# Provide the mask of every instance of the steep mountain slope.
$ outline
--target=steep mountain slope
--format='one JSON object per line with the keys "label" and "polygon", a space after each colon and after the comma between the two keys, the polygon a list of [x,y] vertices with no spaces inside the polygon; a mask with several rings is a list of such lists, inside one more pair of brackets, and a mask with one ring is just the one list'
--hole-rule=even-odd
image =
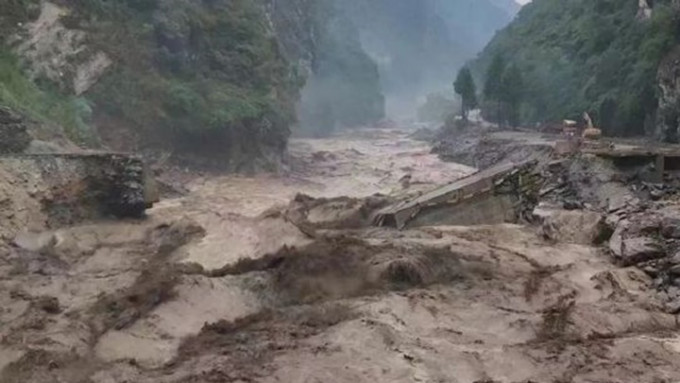
{"label": "steep mountain slope", "polygon": [[377,65],[362,48],[358,32],[350,20],[329,1],[322,0],[314,19],[316,33],[315,52],[311,70],[312,74],[303,90],[299,110],[300,128],[303,133],[316,135],[329,133],[337,128],[350,127],[376,122],[385,116],[385,104],[380,82]]}
{"label": "steep mountain slope", "polygon": [[[55,121],[78,133],[85,131],[96,140],[97,131],[108,145],[123,150],[151,148],[169,151],[184,159],[234,170],[270,168],[278,163],[285,148],[291,125],[297,121],[296,109],[304,83],[330,66],[350,89],[357,85],[373,98],[371,113],[355,113],[358,122],[381,118],[382,108],[376,72],[356,40],[346,40],[328,31],[336,14],[328,0],[205,0],[188,2],[179,0],[109,1],[101,0],[63,0],[55,3],[36,0],[0,0],[0,34],[4,43],[0,56],[0,76],[13,78],[4,82],[0,102],[18,107],[31,117]],[[362,76],[347,75],[346,66],[361,68]],[[348,104],[346,93],[335,98]]]}
{"label": "steep mountain slope", "polygon": [[519,66],[526,83],[522,118],[525,123],[575,118],[585,111],[591,112],[606,133],[623,135],[638,134],[653,130],[657,106],[657,70],[660,62],[678,40],[678,13],[674,10],[670,0],[655,0],[653,10],[640,8],[639,0],[564,1],[558,0],[539,0],[524,6],[515,21],[497,35],[485,49],[474,65],[480,78],[495,55],[500,55]]}

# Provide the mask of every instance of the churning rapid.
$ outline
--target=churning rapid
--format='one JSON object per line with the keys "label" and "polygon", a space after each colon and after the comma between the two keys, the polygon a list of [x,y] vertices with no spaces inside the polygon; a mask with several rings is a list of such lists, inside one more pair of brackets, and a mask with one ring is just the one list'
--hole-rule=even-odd
{"label": "churning rapid", "polygon": [[0,383],[424,382],[497,383],[680,382],[680,79],[680,0],[533,0],[520,7],[519,0],[125,0],[0,0]]}
{"label": "churning rapid", "polygon": [[592,244],[594,212],[565,211],[556,217],[558,237],[549,238],[535,227],[516,224],[469,226],[429,226],[399,231],[371,226],[371,212],[406,195],[413,195],[475,172],[473,168],[439,161],[426,143],[416,141],[400,129],[353,130],[331,138],[295,140],[291,145],[290,170],[280,175],[190,177],[181,171],[165,175],[165,182],[183,187],[185,194],[162,201],[149,211],[146,220],[86,224],[17,237],[14,248],[2,257],[1,340],[0,364],[3,382],[86,381],[96,383],[112,382],[321,381],[350,382],[482,382],[571,381],[575,382],[680,379],[680,339],[676,338],[677,318],[664,310],[647,276],[641,269],[616,267],[602,249]]}

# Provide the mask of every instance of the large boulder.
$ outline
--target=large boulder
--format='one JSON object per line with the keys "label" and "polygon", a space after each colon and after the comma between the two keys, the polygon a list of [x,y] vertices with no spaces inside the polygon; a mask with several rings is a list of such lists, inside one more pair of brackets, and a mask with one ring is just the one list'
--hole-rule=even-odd
{"label": "large boulder", "polygon": [[621,251],[622,250],[621,256],[625,264],[634,264],[650,260],[664,257],[665,253],[663,246],[653,239],[648,237],[639,237],[635,238],[623,239]]}
{"label": "large boulder", "polygon": [[673,207],[669,208],[665,208],[660,211],[661,217],[661,221],[660,225],[662,237],[669,239],[680,239],[680,211]]}
{"label": "large boulder", "polygon": [[601,213],[583,210],[566,210],[544,206],[539,206],[534,210],[533,215],[541,221],[543,234],[548,239],[581,244],[589,244],[600,243],[608,238],[608,231]]}
{"label": "large boulder", "polygon": [[634,265],[664,257],[666,254],[664,247],[656,238],[652,237],[641,236],[627,237],[626,225],[620,225],[615,231],[610,240],[609,247],[613,255],[622,265],[627,266]]}

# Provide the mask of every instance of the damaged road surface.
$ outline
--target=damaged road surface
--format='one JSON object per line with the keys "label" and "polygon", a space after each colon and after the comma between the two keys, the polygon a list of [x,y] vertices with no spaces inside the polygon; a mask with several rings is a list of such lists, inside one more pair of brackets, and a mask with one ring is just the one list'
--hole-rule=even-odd
{"label": "damaged road surface", "polygon": [[[539,169],[541,190],[525,195],[537,195],[534,226],[506,222],[424,221],[399,229],[372,226],[377,214],[476,172],[474,168],[439,161],[426,144],[414,141],[398,130],[362,130],[327,139],[293,141],[292,171],[287,175],[227,176],[192,179],[186,195],[157,203],[142,221],[85,221],[78,224],[32,231],[33,246],[19,246],[24,239],[16,233],[13,244],[0,248],[0,382],[353,382],[671,382],[680,380],[680,341],[677,318],[668,306],[674,233],[671,222],[674,201],[670,194],[661,200],[668,212],[649,225],[643,222],[643,196],[629,192],[631,185],[597,160],[595,182],[577,192],[592,163],[588,157]],[[609,246],[650,235],[659,254],[621,263]],[[512,203],[524,196],[519,168],[513,167],[500,178],[492,177],[495,191],[512,191]]]}

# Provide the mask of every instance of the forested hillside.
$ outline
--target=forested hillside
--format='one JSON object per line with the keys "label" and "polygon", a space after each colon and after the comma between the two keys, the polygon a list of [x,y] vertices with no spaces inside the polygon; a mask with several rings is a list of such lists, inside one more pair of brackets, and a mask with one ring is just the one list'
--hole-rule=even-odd
{"label": "forested hillside", "polygon": [[516,19],[493,39],[473,65],[479,79],[483,79],[486,70],[494,57],[501,56],[506,63],[517,65],[524,81],[522,92],[521,120],[524,124],[545,121],[560,121],[566,118],[576,118],[586,110],[591,113],[608,134],[631,135],[653,130],[657,119],[658,92],[657,73],[660,62],[678,41],[678,13],[670,0],[660,0],[649,2],[651,9],[641,8],[639,0],[536,0],[523,8]]}
{"label": "forested hillside", "polygon": [[149,148],[166,150],[180,156],[202,157],[229,169],[261,168],[276,164],[286,145],[290,130],[296,123],[301,90],[307,82],[318,78],[343,83],[345,91],[336,93],[327,106],[353,118],[347,125],[376,121],[384,115],[376,67],[361,49],[358,39],[346,39],[352,28],[343,34],[336,33],[338,15],[330,0],[220,0],[212,1],[152,0],[137,1],[65,0],[54,3],[36,0],[0,0],[0,29],[2,45],[0,49],[1,103],[17,108],[30,117],[63,125],[72,137],[84,144],[95,145],[101,140],[117,149],[126,150]]}
{"label": "forested hillside", "polygon": [[396,112],[415,111],[419,99],[434,91],[452,92],[451,84],[459,67],[477,52],[494,33],[513,18],[515,7],[513,0],[194,0],[0,0],[0,102],[43,124],[62,128],[71,139],[85,146],[103,146],[118,150],[172,154],[175,158],[235,170],[271,168],[279,163],[292,129],[314,134],[326,134],[334,129],[374,123],[385,116],[385,96],[400,100]]}

